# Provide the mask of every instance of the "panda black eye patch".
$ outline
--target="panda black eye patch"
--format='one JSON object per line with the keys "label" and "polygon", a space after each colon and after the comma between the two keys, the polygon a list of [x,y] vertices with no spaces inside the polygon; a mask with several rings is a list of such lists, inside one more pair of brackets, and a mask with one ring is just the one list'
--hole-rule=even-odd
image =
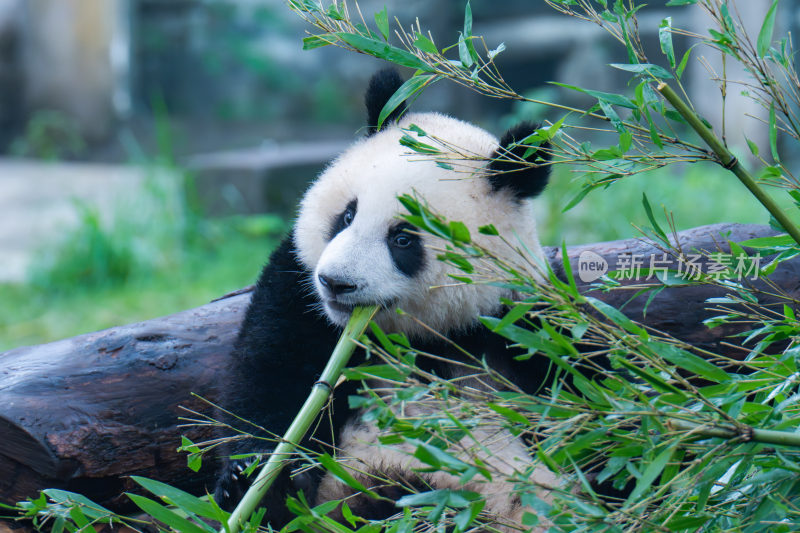
{"label": "panda black eye patch", "polygon": [[346,228],[351,225],[357,212],[357,199],[354,199],[349,202],[344,210],[335,217],[331,225],[328,236],[328,240],[332,240],[337,235]]}
{"label": "panda black eye patch", "polygon": [[412,232],[419,230],[409,223],[401,223],[391,228],[387,235],[387,244],[393,261],[398,270],[409,277],[413,277],[423,269],[425,261],[422,237]]}

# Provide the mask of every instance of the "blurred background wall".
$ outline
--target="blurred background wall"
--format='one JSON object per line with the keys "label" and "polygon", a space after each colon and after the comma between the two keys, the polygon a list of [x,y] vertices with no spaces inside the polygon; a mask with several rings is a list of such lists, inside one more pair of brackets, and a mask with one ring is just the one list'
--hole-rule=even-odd
{"label": "blurred background wall", "polygon": [[[185,143],[181,155],[251,145],[258,140],[335,138],[361,125],[360,98],[365,81],[380,62],[329,48],[303,53],[300,48],[305,25],[278,0],[0,0],[0,82],[2,133],[0,149],[9,154],[16,139],[18,153],[32,134],[31,122],[45,111],[62,115],[64,133],[81,137],[81,147],[63,155],[81,159],[123,161],[128,155],[119,139],[121,129],[130,129],[146,143],[149,123],[160,108],[176,123]],[[625,60],[624,52],[596,26],[560,16],[542,2],[474,0],[475,29],[491,44],[507,43],[508,49],[498,57],[501,68],[510,85],[522,91],[548,91],[546,81],[557,80],[601,90],[619,90],[628,78],[606,66],[609,62]],[[389,13],[408,25],[417,17],[444,43],[454,39],[462,23],[464,3],[459,0],[388,2]],[[513,111],[511,102],[489,100],[451,85],[441,84],[425,96],[424,105],[490,124]],[[698,7],[664,9],[665,0],[658,0],[642,12],[640,28],[655,58],[659,56],[656,31],[661,18],[672,15],[675,25],[705,34],[706,18]],[[711,120],[721,113],[714,101],[716,89],[708,90],[705,68],[695,60],[689,82],[693,98],[709,104],[703,113]],[[750,0],[736,4],[755,35],[770,0]],[[780,31],[792,30],[797,17],[796,0],[781,1]],[[359,4],[368,15],[384,6],[384,2],[365,0]],[[568,92],[558,96],[563,100],[575,99],[578,95]],[[722,74],[715,57],[708,56],[708,62]],[[733,90],[731,106],[739,106]],[[737,71],[727,73],[735,80]]]}
{"label": "blurred background wall", "polygon": [[[380,61],[329,47],[302,52],[305,24],[279,0],[0,0],[0,301],[15,302],[0,308],[0,347],[36,341],[188,307],[253,280],[273,244],[290,225],[297,198],[326,162],[363,133],[364,117],[362,97],[369,76],[382,65]],[[628,61],[624,50],[597,26],[558,15],[543,3],[526,0],[472,0],[475,35],[484,35],[490,48],[505,43],[497,62],[506,80],[521,93],[565,104],[591,104],[587,96],[546,83],[551,80],[608,92],[627,92],[628,76],[606,64]],[[640,201],[642,190],[674,211],[681,227],[726,220],[766,223],[762,210],[715,168],[701,167],[666,171],[617,183],[608,195],[598,191],[566,215],[560,210],[575,193],[580,173],[561,167],[538,207],[546,244],[571,244],[632,236],[631,222],[643,217]],[[415,109],[442,111],[479,124],[498,134],[518,120],[559,119],[562,113],[545,107],[490,99],[449,83],[438,83],[413,104]],[[359,5],[367,20],[384,6],[407,27],[418,17],[440,45],[454,42],[463,23],[464,0],[363,0]],[[723,72],[718,55],[705,50],[687,68],[686,85],[700,112],[716,126],[722,121],[719,90],[707,71]],[[657,28],[663,17],[673,16],[673,25],[705,34],[709,22],[697,7],[665,8],[666,0],[653,0],[640,13],[640,28],[653,60],[664,62],[658,46]],[[764,138],[760,108],[730,89],[726,124],[732,146],[744,146],[742,132],[757,141]],[[736,3],[755,36],[770,0],[740,0]],[[800,0],[781,1],[776,36],[797,26]],[[79,306],[98,316],[73,325],[63,317]],[[689,42],[675,34],[675,50],[682,56]],[[101,314],[99,290],[112,300]],[[743,73],[728,69],[729,78],[741,78]],[[146,304],[133,295],[158,301]]]}

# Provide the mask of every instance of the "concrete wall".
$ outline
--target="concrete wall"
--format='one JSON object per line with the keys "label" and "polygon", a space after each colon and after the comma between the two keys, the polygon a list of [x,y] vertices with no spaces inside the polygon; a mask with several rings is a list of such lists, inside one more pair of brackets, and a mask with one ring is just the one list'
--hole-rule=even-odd
{"label": "concrete wall", "polygon": [[125,43],[128,35],[126,11],[128,7],[128,0],[27,0],[23,4],[20,38],[25,85],[25,104],[29,110],[48,109],[61,111],[74,121],[83,135],[89,139],[98,139],[108,135],[117,116],[126,110],[125,86],[128,67],[128,56]]}

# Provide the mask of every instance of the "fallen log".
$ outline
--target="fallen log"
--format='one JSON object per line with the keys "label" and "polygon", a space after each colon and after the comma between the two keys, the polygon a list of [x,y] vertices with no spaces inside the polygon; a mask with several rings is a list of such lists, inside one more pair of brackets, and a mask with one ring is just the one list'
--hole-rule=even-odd
{"label": "fallen log", "polygon": [[[228,354],[250,296],[247,290],[191,310],[164,317],[36,346],[19,348],[0,354],[0,502],[12,503],[37,495],[37,490],[52,487],[76,491],[112,509],[126,511],[129,504],[122,492],[135,488],[127,477],[134,474],[161,480],[198,494],[213,486],[214,465],[206,465],[197,474],[186,467],[185,455],[177,452],[182,433],[196,442],[212,437],[209,427],[180,427],[178,417],[186,414],[180,406],[208,412],[210,408],[190,393],[214,400],[219,387],[218,372]],[[736,356],[735,349],[721,342],[737,330],[732,326],[707,329],[701,321],[716,313],[707,309],[706,299],[724,294],[725,290],[710,286],[672,287],[657,295],[642,314],[648,295],[637,296],[623,307],[628,316],[695,345]],[[679,240],[684,250],[726,250],[725,239],[738,241],[775,234],[768,226],[720,224],[680,232]],[[644,262],[661,251],[642,241],[631,239],[569,248],[573,271],[588,251],[598,255],[613,270],[623,256],[640,256]],[[800,257],[783,263],[770,280],[796,298],[800,298]],[[632,291],[594,292],[594,296],[618,307],[632,297]],[[563,277],[560,249],[547,249],[553,269]],[[580,291],[589,291],[589,283],[577,279]]]}

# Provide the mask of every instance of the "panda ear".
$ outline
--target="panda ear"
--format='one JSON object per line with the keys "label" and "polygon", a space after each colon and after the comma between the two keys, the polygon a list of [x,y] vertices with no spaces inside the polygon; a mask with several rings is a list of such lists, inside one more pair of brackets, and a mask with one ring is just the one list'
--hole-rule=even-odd
{"label": "panda ear", "polygon": [[511,190],[515,197],[520,200],[534,197],[540,194],[548,182],[550,171],[549,165],[543,165],[548,161],[547,143],[541,144],[537,150],[524,157],[531,147],[527,145],[515,145],[515,143],[523,141],[535,131],[539,126],[530,122],[524,122],[506,131],[500,142],[500,146],[492,155],[492,161],[488,166],[489,174],[488,178],[494,192],[504,189]]}
{"label": "panda ear", "polygon": [[[368,136],[378,132],[377,124],[382,109],[391,97],[404,82],[397,70],[393,68],[386,68],[375,73],[370,80],[368,88],[365,96],[365,100],[368,116],[367,127],[368,125]],[[384,125],[397,121],[402,114],[406,111],[406,105],[404,101],[385,119]]]}

